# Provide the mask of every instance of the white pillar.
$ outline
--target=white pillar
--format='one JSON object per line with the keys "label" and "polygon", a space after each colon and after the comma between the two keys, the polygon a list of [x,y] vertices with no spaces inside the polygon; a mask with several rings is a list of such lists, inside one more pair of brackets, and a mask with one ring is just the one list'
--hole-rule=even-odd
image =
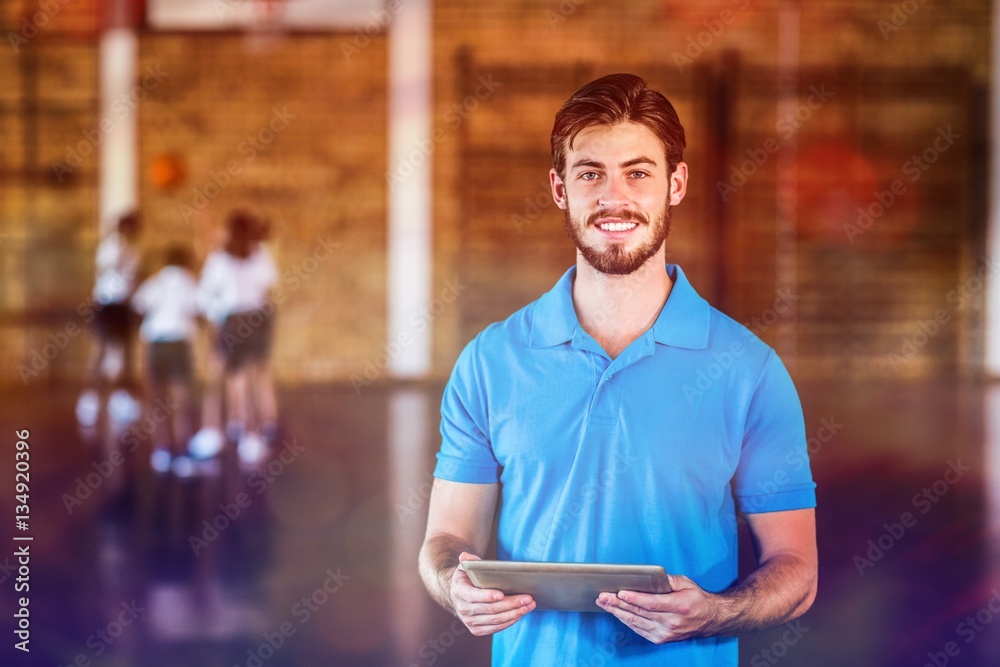
{"label": "white pillar", "polygon": [[[987,235],[986,260],[1000,259],[1000,15],[1000,2],[994,2],[992,38],[993,48],[990,124],[991,158],[990,162],[989,213]],[[987,277],[985,324],[986,349],[985,354],[985,372],[993,378],[1000,378],[1000,275],[989,273]]]}
{"label": "white pillar", "polygon": [[103,134],[99,152],[99,217],[102,233],[107,232],[122,213],[138,206],[138,109],[128,102],[136,82],[138,55],[138,39],[135,31],[129,28],[111,28],[102,33],[100,44],[100,104],[99,129]]}
{"label": "white pillar", "polygon": [[414,317],[429,305],[432,273],[431,166],[434,150],[431,119],[432,105],[431,0],[408,0],[390,24],[388,49],[389,71],[389,152],[387,166],[387,181],[389,189],[388,216],[387,337],[390,374],[396,377],[422,377],[429,373],[431,366],[431,326],[413,327]]}

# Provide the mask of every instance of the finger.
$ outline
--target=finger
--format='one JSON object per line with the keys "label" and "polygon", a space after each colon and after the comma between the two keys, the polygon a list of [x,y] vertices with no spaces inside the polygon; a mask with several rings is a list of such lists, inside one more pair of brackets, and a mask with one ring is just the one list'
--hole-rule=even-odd
{"label": "finger", "polygon": [[520,620],[521,616],[518,617],[503,623],[497,625],[485,627],[482,629],[486,630],[486,634],[494,634],[510,627],[517,623]]}
{"label": "finger", "polygon": [[[460,619],[474,636],[487,636],[501,631],[511,626],[536,607],[532,600],[528,605],[522,606],[501,614],[484,615],[467,615],[465,610],[456,609]],[[472,609],[473,614],[476,609]]]}
{"label": "finger", "polygon": [[478,616],[491,616],[503,614],[519,608],[526,607],[535,603],[530,596],[511,596],[495,602],[480,602],[463,600],[460,598],[456,598],[456,610],[467,617]]}
{"label": "finger", "polygon": [[512,609],[497,613],[481,614],[476,614],[474,609],[470,610],[472,613],[467,619],[467,625],[472,625],[489,627],[496,626],[508,626],[522,617],[526,614],[535,609],[535,603],[529,599],[527,604],[520,605]]}
{"label": "finger", "polygon": [[467,627],[472,635],[477,636],[486,636],[494,634],[510,627],[519,621],[520,617],[501,624],[489,626],[471,626],[467,624]]}
{"label": "finger", "polygon": [[472,555],[465,552],[462,552],[459,557],[460,563],[453,571],[453,579],[460,579],[466,581],[472,586],[471,579],[461,563],[470,560],[480,560],[477,556]]}
{"label": "finger", "polygon": [[651,621],[640,616],[627,609],[609,604],[603,607],[624,624],[637,633],[651,641],[655,641],[652,633],[653,625]]}
{"label": "finger", "polygon": [[598,605],[609,611],[613,609],[620,609],[638,616],[648,616],[649,611],[637,605],[631,603],[624,599],[620,595],[616,595],[609,593],[602,593],[598,599]]}
{"label": "finger", "polygon": [[623,590],[618,592],[616,599],[626,604],[628,608],[638,613],[642,613],[637,610],[660,611],[670,611],[669,594],[651,594],[634,591]]}
{"label": "finger", "polygon": [[496,589],[480,588],[476,586],[466,572],[459,566],[454,572],[451,585],[453,597],[460,598],[470,602],[495,602],[503,599],[505,594],[501,591]]}
{"label": "finger", "polygon": [[494,603],[499,602],[505,599],[505,595],[502,591],[494,589],[484,589],[476,587],[466,576],[463,580],[460,576],[454,580],[452,584],[452,593],[453,597],[472,603]]}

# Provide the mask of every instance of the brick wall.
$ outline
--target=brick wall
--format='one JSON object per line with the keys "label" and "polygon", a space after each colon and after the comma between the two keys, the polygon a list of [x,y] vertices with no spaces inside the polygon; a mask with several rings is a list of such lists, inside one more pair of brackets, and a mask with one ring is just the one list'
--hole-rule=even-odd
{"label": "brick wall", "polygon": [[[628,3],[567,2],[441,3],[436,14],[436,111],[440,120],[475,89],[476,78],[501,71],[506,79],[439,147],[435,168],[439,275],[465,275],[472,286],[439,330],[438,357],[443,367],[475,332],[546,290],[571,260],[557,210],[551,204],[518,233],[512,223],[544,185],[548,135],[555,110],[580,83],[607,72],[633,69],[674,99],[689,136],[690,195],[676,211],[668,250],[705,296],[777,346],[798,375],[918,377],[974,371],[981,356],[981,294],[948,304],[947,296],[974,275],[982,245],[981,205],[985,195],[975,175],[983,170],[983,91],[988,78],[990,3],[801,3],[801,71],[792,86],[792,109],[807,105],[791,132],[779,114],[778,2]],[[843,225],[857,222],[858,209],[901,178],[909,188],[863,237],[852,238]],[[900,173],[905,163],[950,125],[962,136],[918,182]],[[718,184],[770,139],[777,150],[722,202]],[[770,319],[783,293],[795,295],[795,316]],[[943,308],[947,322],[924,343],[920,329]],[[781,202],[778,183],[790,175],[798,179],[797,197]],[[813,87],[824,84],[835,94],[812,109]],[[727,128],[729,141],[719,152],[719,128]]]}
{"label": "brick wall", "polygon": [[[141,105],[141,163],[147,172],[142,180],[141,199],[149,227],[147,243],[154,248],[175,240],[190,243],[201,258],[218,245],[225,218],[233,208],[244,207],[270,218],[272,225],[271,248],[283,272],[273,370],[280,381],[338,380],[362,371],[365,361],[380,354],[385,328],[385,266],[386,42],[381,36],[347,60],[340,45],[354,36],[301,36],[261,42],[243,35],[144,34],[140,68],[168,73]],[[165,189],[154,185],[147,170],[163,159],[177,159],[184,173],[181,182]],[[327,260],[326,244],[337,246]]]}
{"label": "brick wall", "polygon": [[[380,354],[385,331],[385,267],[386,39],[378,35],[348,59],[341,47],[356,35],[304,35],[273,39],[231,34],[142,33],[137,83],[124,103],[139,110],[139,193],[143,222],[144,273],[157,269],[162,248],[177,241],[190,246],[200,261],[219,244],[225,216],[235,207],[244,207],[271,219],[271,248],[282,272],[274,370],[279,381],[343,380]],[[0,358],[6,382],[18,385],[26,368],[28,385],[78,384],[90,349],[86,324],[76,308],[87,302],[93,281],[93,259],[98,241],[96,143],[99,119],[96,40],[81,17],[73,30],[55,31],[55,18],[69,22],[67,12],[53,15],[50,25],[17,51],[0,48],[0,70],[7,85],[0,88],[0,119],[5,135],[18,138],[0,147],[3,231],[2,255],[4,328],[0,329]],[[167,186],[156,176],[165,164],[180,166],[180,179]],[[71,333],[64,349],[52,350],[53,335],[61,341],[68,326]],[[21,26],[18,12],[6,13],[7,26]],[[30,364],[41,355],[55,357],[51,363]]]}
{"label": "brick wall", "polygon": [[[778,2],[546,2],[458,0],[434,3],[434,144],[434,373],[442,377],[474,331],[541,294],[573,260],[558,212],[546,197],[547,143],[553,115],[566,96],[589,78],[612,71],[637,70],[674,99],[689,132],[692,181],[688,199],[676,210],[669,250],[703,293],[743,322],[767,311],[791,274],[799,298],[790,338],[771,328],[760,333],[770,343],[789,345],[799,373],[917,377],[974,368],[981,353],[981,293],[949,303],[946,295],[972,277],[982,248],[983,92],[988,82],[990,3],[802,2],[801,72],[795,88],[801,104],[809,102],[810,86],[825,83],[836,94],[804,122],[793,140],[722,203],[717,182],[778,130]],[[276,372],[283,381],[345,380],[377,359],[385,342],[386,36],[376,35],[348,59],[343,49],[356,35],[297,35],[270,41],[243,36],[144,32],[139,70],[168,72],[141,94],[140,199],[147,224],[143,244],[150,255],[169,242],[189,242],[201,258],[218,242],[220,225],[231,208],[243,205],[273,220],[272,247],[285,274],[276,356]],[[60,183],[51,168],[98,126],[95,0],[65,3],[51,16],[38,15],[39,2],[0,4],[0,27],[7,39],[44,20],[34,36],[0,50],[0,126],[7,141],[0,145],[0,265],[4,278],[0,291],[0,363],[6,380],[18,385],[17,364],[78,318],[75,310],[89,292],[97,233],[96,161],[91,153]],[[872,228],[851,243],[842,225],[900,178],[908,190]],[[902,166],[948,125],[962,136],[919,181],[908,181]],[[87,336],[76,336],[35,382],[79,382],[87,350]],[[777,195],[779,155],[798,153],[800,192],[791,218],[782,218]],[[914,338],[941,307],[950,320],[901,366],[893,367],[889,355]],[[151,171],[166,164],[181,165],[183,178],[173,186],[156,185]],[[317,262],[313,254],[327,236],[339,246],[329,260]],[[719,129],[728,127],[730,141],[720,152]],[[841,187],[824,191],[832,173]]]}
{"label": "brick wall", "polygon": [[[97,48],[94,40],[96,0],[70,3],[6,2],[0,5],[0,35],[4,36],[0,56],[0,130],[0,268],[0,314],[0,366],[5,384],[37,386],[69,373],[80,373],[89,343],[77,308],[86,298],[86,286],[92,283],[92,259],[97,237],[96,217],[97,191],[94,145],[83,133],[97,127]],[[72,173],[57,173],[52,167],[74,153],[80,156]]]}

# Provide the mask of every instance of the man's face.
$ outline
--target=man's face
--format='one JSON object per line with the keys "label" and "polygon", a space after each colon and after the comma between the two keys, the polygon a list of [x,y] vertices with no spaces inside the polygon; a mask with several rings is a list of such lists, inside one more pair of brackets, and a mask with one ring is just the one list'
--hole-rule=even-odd
{"label": "man's face", "polygon": [[664,145],[651,130],[639,123],[627,122],[611,126],[597,125],[585,129],[576,136],[571,147],[567,148],[565,178],[551,170],[550,179],[555,202],[564,212],[566,229],[585,261],[599,272],[611,275],[632,274],[652,258],[663,255],[662,249],[669,230],[669,207],[680,202],[686,189],[687,169],[683,163],[669,176]]}

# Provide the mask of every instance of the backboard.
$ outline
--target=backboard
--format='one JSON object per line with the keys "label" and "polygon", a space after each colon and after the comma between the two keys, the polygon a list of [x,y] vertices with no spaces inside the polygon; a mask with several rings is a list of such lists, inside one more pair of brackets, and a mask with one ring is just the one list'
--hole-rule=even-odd
{"label": "backboard", "polygon": [[147,13],[147,25],[154,30],[211,31],[256,30],[263,26],[288,30],[314,31],[331,31],[364,29],[370,26],[377,30],[386,29],[394,12],[402,10],[401,3],[382,0],[148,0]]}

